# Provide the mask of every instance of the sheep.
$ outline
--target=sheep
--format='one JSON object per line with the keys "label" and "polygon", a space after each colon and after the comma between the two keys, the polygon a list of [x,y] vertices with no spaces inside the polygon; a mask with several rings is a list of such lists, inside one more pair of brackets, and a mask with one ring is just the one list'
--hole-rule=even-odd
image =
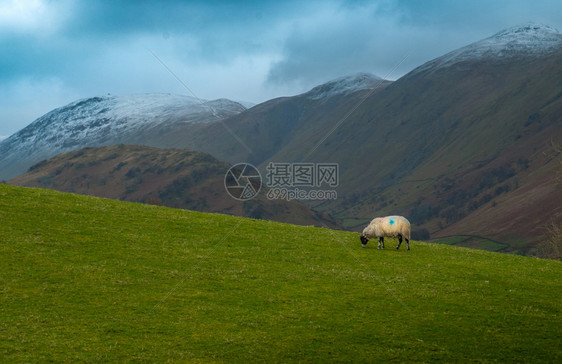
{"label": "sheep", "polygon": [[399,241],[396,249],[398,250],[402,242],[402,239],[405,238],[408,252],[410,249],[409,245],[410,237],[410,224],[408,220],[401,216],[389,216],[385,217],[380,217],[374,218],[366,228],[365,228],[360,236],[361,243],[363,248],[365,247],[370,238],[379,237],[378,245],[378,249],[384,249],[384,237],[398,237]]}

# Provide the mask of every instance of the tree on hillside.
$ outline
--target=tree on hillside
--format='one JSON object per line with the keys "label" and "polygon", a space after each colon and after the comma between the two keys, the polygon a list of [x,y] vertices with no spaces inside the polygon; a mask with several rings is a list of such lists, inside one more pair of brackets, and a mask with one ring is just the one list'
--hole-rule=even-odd
{"label": "tree on hillside", "polygon": [[[545,241],[540,244],[537,248],[537,253],[539,257],[561,261],[562,261],[562,224],[556,223],[553,219],[550,224],[546,226],[546,231]],[[558,216],[560,219],[560,214]]]}
{"label": "tree on hillside", "polygon": [[555,151],[556,151],[556,155],[558,159],[558,168],[556,176],[556,183],[558,183],[558,185],[562,185],[562,155],[561,157],[562,151],[562,143],[554,144],[554,142],[552,142],[552,146]]}
{"label": "tree on hillside", "polygon": [[[537,248],[537,253],[539,257],[562,261],[562,222],[562,214],[560,213],[553,216],[551,221],[545,228],[546,230],[545,239]],[[555,180],[560,189],[562,186],[562,143],[556,143],[551,140],[550,153],[546,156],[555,159],[558,166],[555,173],[556,173]]]}

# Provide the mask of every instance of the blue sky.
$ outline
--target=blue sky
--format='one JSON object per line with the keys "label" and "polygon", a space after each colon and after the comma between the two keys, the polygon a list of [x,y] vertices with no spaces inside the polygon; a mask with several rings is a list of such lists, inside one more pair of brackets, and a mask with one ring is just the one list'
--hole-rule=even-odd
{"label": "blue sky", "polygon": [[[425,62],[452,50],[489,36],[505,28],[531,21],[546,24],[562,30],[562,2],[535,0],[462,1],[410,0],[348,1],[148,1],[0,0],[0,136],[7,136],[21,129],[46,112],[80,98],[106,94],[125,94],[158,92],[184,94],[189,93],[152,54],[156,55],[199,97],[205,99],[225,98],[258,103],[278,96],[295,95],[334,78],[362,71],[395,80]],[[390,71],[409,53],[408,58],[394,72]]]}

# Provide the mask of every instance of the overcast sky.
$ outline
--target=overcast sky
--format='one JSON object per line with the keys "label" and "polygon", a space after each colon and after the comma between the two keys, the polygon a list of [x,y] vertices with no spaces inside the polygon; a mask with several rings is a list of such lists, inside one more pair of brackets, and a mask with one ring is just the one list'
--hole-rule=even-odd
{"label": "overcast sky", "polygon": [[[546,24],[562,30],[562,0],[504,0],[438,1],[434,0],[324,1],[164,1],[0,0],[0,137],[12,134],[47,112],[77,99],[105,94],[158,93],[190,94],[160,62],[157,57],[201,99],[226,98],[257,103],[279,96],[295,95],[334,78],[362,71],[395,80],[421,64],[452,50],[489,36],[505,28],[531,21]],[[394,71],[390,71],[407,56],[409,57]]]}

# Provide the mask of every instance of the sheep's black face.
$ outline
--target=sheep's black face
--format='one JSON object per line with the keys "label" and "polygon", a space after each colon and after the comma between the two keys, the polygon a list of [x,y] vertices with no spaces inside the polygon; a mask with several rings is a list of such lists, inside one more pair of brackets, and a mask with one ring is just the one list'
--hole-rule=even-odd
{"label": "sheep's black face", "polygon": [[366,245],[369,240],[366,236],[362,235],[360,235],[360,238],[362,246],[365,247]]}

